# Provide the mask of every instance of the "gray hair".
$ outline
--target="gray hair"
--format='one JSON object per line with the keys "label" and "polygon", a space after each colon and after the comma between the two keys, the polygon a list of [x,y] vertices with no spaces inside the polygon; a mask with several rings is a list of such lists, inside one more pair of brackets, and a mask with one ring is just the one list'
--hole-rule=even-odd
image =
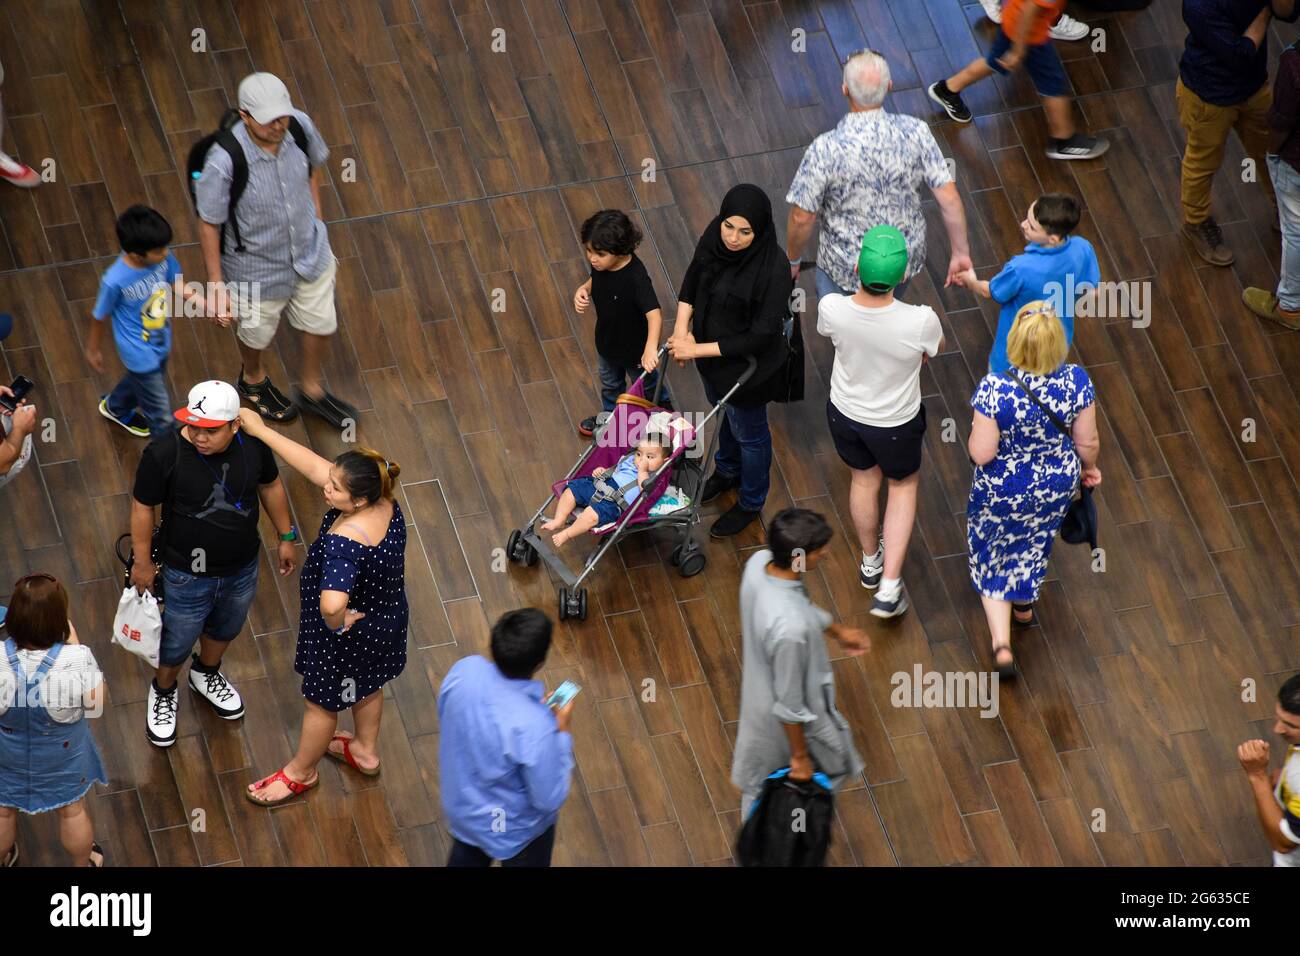
{"label": "gray hair", "polygon": [[850,98],[859,106],[868,108],[880,106],[883,102],[890,87],[891,78],[888,64],[881,55],[873,51],[861,51],[850,56],[843,69],[843,82],[848,91]]}

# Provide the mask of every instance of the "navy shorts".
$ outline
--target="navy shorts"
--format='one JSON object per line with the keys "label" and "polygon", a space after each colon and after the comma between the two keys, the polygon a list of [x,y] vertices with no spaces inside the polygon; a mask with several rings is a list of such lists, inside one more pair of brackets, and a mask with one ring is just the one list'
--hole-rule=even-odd
{"label": "navy shorts", "polygon": [[[1046,97],[1066,96],[1070,89],[1068,80],[1062,61],[1049,39],[1042,44],[1028,45],[1022,63],[1039,95]],[[1012,40],[1000,30],[986,58],[988,65],[999,74],[1008,75],[1008,71],[997,62],[1012,46]]]}
{"label": "navy shorts", "polygon": [[194,645],[202,634],[218,641],[232,641],[242,630],[256,593],[260,554],[245,567],[223,577],[207,577],[195,575],[164,565],[165,603],[163,608],[160,665],[170,667],[182,665],[189,656]]}
{"label": "navy shorts", "polygon": [[912,420],[901,425],[890,427],[879,427],[862,424],[844,415],[828,399],[827,404],[828,424],[837,453],[850,468],[866,471],[879,465],[886,478],[897,481],[908,477],[920,468],[926,424],[926,411],[923,404]]}
{"label": "navy shorts", "polygon": [[567,489],[573,493],[577,505],[581,507],[592,507],[598,515],[598,522],[597,527],[617,521],[621,514],[621,510],[615,502],[606,498],[592,504],[591,500],[596,493],[595,479],[588,477],[571,479],[566,485]]}

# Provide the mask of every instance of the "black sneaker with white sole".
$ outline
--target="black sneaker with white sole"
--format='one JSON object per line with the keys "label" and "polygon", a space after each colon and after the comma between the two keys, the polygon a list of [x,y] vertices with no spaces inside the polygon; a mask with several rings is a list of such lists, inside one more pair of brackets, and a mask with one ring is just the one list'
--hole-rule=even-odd
{"label": "black sneaker with white sole", "polygon": [[1109,150],[1109,142],[1102,138],[1077,133],[1065,140],[1051,139],[1045,153],[1050,158],[1061,160],[1082,160],[1098,158]]}
{"label": "black sneaker with white sole", "polygon": [[189,674],[189,686],[207,700],[219,717],[228,720],[238,719],[243,716],[245,709],[241,697],[237,691],[222,674],[219,667],[211,671],[203,670],[197,654],[192,657],[192,664]]}
{"label": "black sneaker with white sole", "polygon": [[893,599],[884,600],[878,594],[873,602],[870,612],[873,616],[886,619],[900,616],[908,610],[909,606],[904,589],[900,587],[897,594]]}
{"label": "black sneaker with white sole", "polygon": [[159,692],[155,681],[151,681],[148,692],[146,714],[146,731],[149,742],[160,748],[167,748],[173,745],[176,739],[178,701],[178,687],[174,685],[168,692]]}
{"label": "black sneaker with white sole", "polygon": [[942,107],[950,118],[956,122],[964,124],[972,122],[973,116],[958,93],[952,91],[947,87],[946,81],[942,80],[931,85],[927,91],[930,98]]}

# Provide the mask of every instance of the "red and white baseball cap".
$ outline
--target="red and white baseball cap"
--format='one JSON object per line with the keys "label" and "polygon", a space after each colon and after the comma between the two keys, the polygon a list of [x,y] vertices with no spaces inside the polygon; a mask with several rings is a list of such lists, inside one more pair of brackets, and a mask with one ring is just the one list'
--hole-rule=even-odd
{"label": "red and white baseball cap", "polygon": [[235,420],[239,416],[240,400],[236,389],[227,382],[216,380],[209,380],[195,385],[189,392],[187,406],[176,410],[173,416],[183,423],[205,428],[217,427]]}

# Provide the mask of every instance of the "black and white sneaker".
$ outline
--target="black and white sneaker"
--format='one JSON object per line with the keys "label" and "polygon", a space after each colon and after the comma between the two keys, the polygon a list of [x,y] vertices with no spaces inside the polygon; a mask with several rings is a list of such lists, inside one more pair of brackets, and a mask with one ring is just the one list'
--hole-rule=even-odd
{"label": "black and white sneaker", "polygon": [[170,690],[164,693],[157,689],[156,681],[151,681],[147,698],[146,721],[146,731],[149,742],[158,748],[167,748],[173,745],[176,739],[178,704],[178,687],[174,685]]}
{"label": "black and white sneaker", "polygon": [[1051,139],[1046,150],[1046,155],[1050,158],[1062,160],[1083,160],[1097,158],[1106,153],[1109,147],[1107,139],[1077,133],[1066,140]]}
{"label": "black and white sneaker", "polygon": [[970,123],[973,118],[972,114],[965,104],[959,94],[948,89],[946,81],[942,80],[931,85],[927,91],[930,98],[941,106],[950,118],[956,122],[964,124]]}
{"label": "black and white sneaker", "polygon": [[228,720],[233,720],[242,717],[245,710],[242,699],[237,691],[222,674],[219,667],[212,671],[202,671],[197,653],[192,658],[192,664],[189,674],[189,686],[207,700],[219,717]]}
{"label": "black and white sneaker", "polygon": [[864,555],[860,567],[860,580],[863,587],[870,590],[874,590],[879,586],[883,572],[883,541],[874,556],[868,556]]}
{"label": "black and white sneaker", "polygon": [[909,606],[904,589],[900,586],[895,596],[891,599],[885,600],[878,594],[874,600],[870,612],[873,616],[885,619],[899,617],[907,611]]}

